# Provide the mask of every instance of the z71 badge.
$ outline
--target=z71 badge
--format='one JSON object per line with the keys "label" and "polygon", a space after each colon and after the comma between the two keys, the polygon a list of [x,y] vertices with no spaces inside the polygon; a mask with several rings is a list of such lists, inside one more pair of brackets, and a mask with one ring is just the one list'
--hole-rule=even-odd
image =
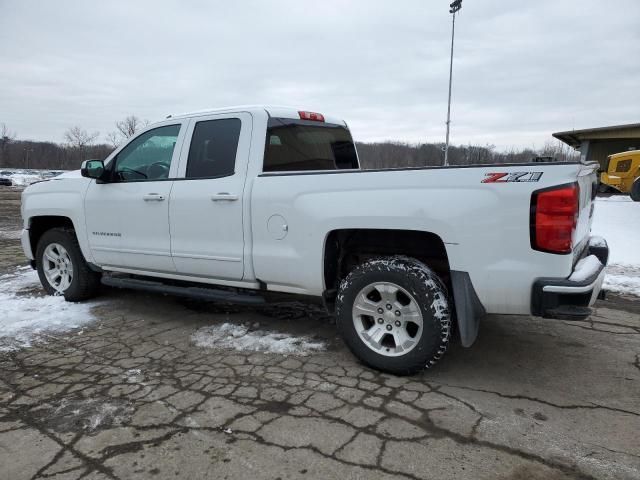
{"label": "z71 badge", "polygon": [[543,172],[500,172],[498,173],[486,173],[485,176],[481,183],[495,183],[518,182],[538,182],[542,176]]}

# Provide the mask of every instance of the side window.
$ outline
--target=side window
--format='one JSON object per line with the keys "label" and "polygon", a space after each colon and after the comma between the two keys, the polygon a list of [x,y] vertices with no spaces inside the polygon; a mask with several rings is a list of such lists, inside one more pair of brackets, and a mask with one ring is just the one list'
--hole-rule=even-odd
{"label": "side window", "polygon": [[113,171],[114,179],[121,182],[136,181],[148,181],[168,179],[171,160],[180,128],[180,125],[170,125],[157,128],[144,133],[133,140],[117,155]]}
{"label": "side window", "polygon": [[240,135],[241,121],[236,118],[196,122],[191,142],[187,163],[186,178],[194,179],[229,176],[234,174],[236,154]]}
{"label": "side window", "polygon": [[626,159],[618,161],[616,168],[616,173],[621,172],[626,172],[630,170],[632,160],[630,159]]}

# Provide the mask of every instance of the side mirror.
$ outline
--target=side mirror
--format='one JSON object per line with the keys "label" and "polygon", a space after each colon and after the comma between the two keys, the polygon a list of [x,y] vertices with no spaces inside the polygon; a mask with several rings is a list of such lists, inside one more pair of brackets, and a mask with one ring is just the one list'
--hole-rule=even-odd
{"label": "side mirror", "polygon": [[87,160],[82,162],[81,169],[81,175],[84,177],[96,179],[100,179],[104,173],[105,169],[104,164],[102,160]]}

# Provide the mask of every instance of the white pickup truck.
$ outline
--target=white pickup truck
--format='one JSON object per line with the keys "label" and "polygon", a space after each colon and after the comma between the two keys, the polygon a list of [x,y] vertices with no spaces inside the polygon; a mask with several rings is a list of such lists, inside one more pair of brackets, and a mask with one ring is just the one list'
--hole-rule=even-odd
{"label": "white pickup truck", "polygon": [[487,314],[519,314],[561,318],[585,318],[600,292],[609,250],[604,239],[589,236],[597,181],[595,164],[563,163],[361,170],[353,140],[344,120],[292,108],[260,106],[228,108],[168,117],[134,136],[105,159],[85,161],[81,170],[29,186],[22,197],[22,246],[49,294],[63,294],[68,301],[79,301],[95,295],[100,284],[231,302],[260,304],[277,292],[321,299],[330,311],[335,311],[338,328],[350,349],[366,364],[388,372],[408,374],[433,365],[443,356],[454,330],[468,347],[476,338],[481,318]]}

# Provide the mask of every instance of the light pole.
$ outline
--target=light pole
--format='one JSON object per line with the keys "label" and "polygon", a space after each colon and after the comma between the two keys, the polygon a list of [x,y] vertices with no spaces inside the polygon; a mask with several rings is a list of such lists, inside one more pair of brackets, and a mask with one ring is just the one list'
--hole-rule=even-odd
{"label": "light pole", "polygon": [[444,166],[449,166],[448,159],[449,140],[450,132],[450,120],[451,102],[452,80],[452,74],[453,52],[454,44],[455,22],[456,13],[461,9],[461,4],[462,0],[454,0],[450,5],[450,13],[453,14],[452,21],[452,37],[451,42],[450,65],[449,87],[448,92],[448,103],[446,127],[446,140],[445,145]]}

